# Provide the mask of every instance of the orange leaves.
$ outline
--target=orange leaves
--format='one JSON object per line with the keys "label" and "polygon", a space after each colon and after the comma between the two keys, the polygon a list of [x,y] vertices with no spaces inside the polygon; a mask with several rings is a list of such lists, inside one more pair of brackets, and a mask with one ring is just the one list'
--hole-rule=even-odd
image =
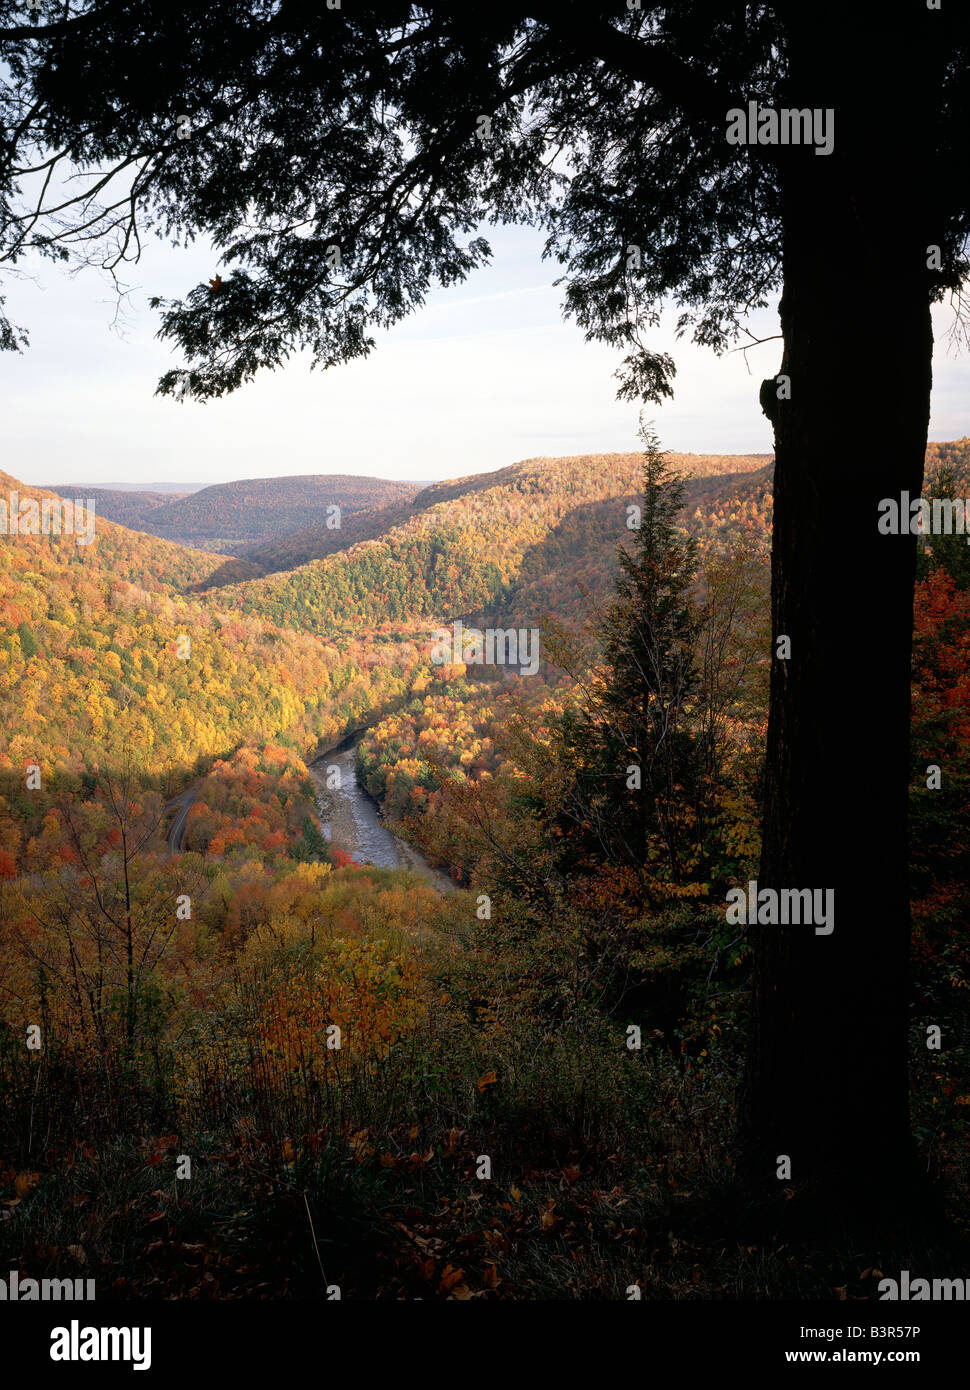
{"label": "orange leaves", "polygon": [[[40,1175],[35,1172],[26,1171],[12,1174],[12,1184],[14,1196],[10,1198],[0,1199],[0,1219],[8,1219],[13,1208],[19,1205],[39,1183]],[[4,1174],[0,1170],[0,1186],[3,1185]],[[12,1173],[8,1168],[7,1173]]]}
{"label": "orange leaves", "polygon": [[435,1153],[434,1148],[430,1148],[424,1153],[413,1152],[410,1156],[410,1164],[412,1168],[417,1168],[424,1167],[434,1159]]}
{"label": "orange leaves", "polygon": [[[465,1271],[461,1268],[456,1269],[449,1263],[442,1272],[438,1286],[439,1292],[450,1293],[460,1285]],[[456,1290],[455,1297],[460,1297]]]}
{"label": "orange leaves", "polygon": [[173,1152],[178,1142],[178,1135],[161,1136],[156,1140],[146,1161],[146,1166],[156,1166],[161,1163],[164,1158]]}
{"label": "orange leaves", "polygon": [[490,1087],[498,1084],[498,1076],[497,1071],[493,1070],[481,1075],[476,1082],[476,1087],[479,1092],[483,1093]]}
{"label": "orange leaves", "polygon": [[40,1175],[36,1172],[26,1171],[16,1174],[13,1185],[15,1193],[18,1198],[23,1199],[36,1187],[40,1180]]}
{"label": "orange leaves", "polygon": [[366,1162],[368,1158],[372,1157],[375,1151],[374,1145],[369,1142],[369,1130],[365,1128],[352,1135],[349,1141],[349,1146],[355,1159],[359,1163]]}

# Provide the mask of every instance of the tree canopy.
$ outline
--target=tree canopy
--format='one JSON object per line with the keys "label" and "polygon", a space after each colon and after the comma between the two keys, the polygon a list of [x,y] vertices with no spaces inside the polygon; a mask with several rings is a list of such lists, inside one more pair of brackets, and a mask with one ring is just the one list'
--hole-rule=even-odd
{"label": "tree canopy", "polygon": [[[665,298],[677,303],[679,330],[720,351],[738,338],[749,310],[766,304],[780,285],[783,173],[788,163],[816,158],[811,148],[727,143],[727,112],[749,101],[819,105],[791,85],[786,6],[694,0],[639,8],[571,3],[500,3],[472,10],[443,4],[355,3],[336,7],[252,0],[97,1],[64,7],[1,0],[0,33],[5,65],[0,93],[0,259],[14,268],[32,251],[95,261],[119,273],[149,229],[182,242],[208,236],[222,257],[212,276],[177,300],[161,302],[161,333],[181,350],[185,364],[165,374],[159,390],[217,397],[304,348],[321,367],[367,354],[378,332],[420,306],[433,283],[451,285],[488,260],[487,223],[524,220],[547,231],[547,251],[565,265],[565,306],[586,332],[623,352],[621,391],[656,401],[670,394],[675,362],[649,342]],[[946,6],[931,18],[929,62],[935,67],[935,147],[926,151],[934,203],[925,214],[941,253],[931,289],[936,296],[962,282],[969,212],[949,173],[968,108],[966,25]],[[22,345],[24,331],[3,319],[3,346]]]}

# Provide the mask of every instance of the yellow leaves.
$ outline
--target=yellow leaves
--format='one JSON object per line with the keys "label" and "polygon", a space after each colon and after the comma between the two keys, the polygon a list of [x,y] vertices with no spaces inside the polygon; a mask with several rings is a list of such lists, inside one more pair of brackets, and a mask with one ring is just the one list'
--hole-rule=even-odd
{"label": "yellow leaves", "polygon": [[544,1209],[541,1214],[539,1223],[542,1230],[546,1231],[550,1231],[554,1229],[557,1223],[557,1219],[554,1214],[554,1209],[556,1205],[555,1201],[550,1199],[546,1203]]}
{"label": "yellow leaves", "polygon": [[498,1076],[497,1071],[492,1070],[479,1077],[476,1083],[476,1087],[480,1093],[484,1093],[489,1087],[497,1084],[498,1080]]}
{"label": "yellow leaves", "polygon": [[510,1188],[510,1194],[515,1203],[520,1203],[522,1196],[522,1192],[513,1184]]}
{"label": "yellow leaves", "polygon": [[330,864],[319,862],[298,863],[293,877],[301,884],[309,888],[321,886],[323,882],[332,871]]}

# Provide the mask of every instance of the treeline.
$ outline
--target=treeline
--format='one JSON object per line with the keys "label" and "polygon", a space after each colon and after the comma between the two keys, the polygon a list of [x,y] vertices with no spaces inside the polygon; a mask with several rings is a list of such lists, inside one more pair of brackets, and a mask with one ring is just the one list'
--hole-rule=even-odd
{"label": "treeline", "polygon": [[312,525],[322,529],[333,519],[331,508],[338,506],[348,514],[391,503],[408,501],[419,489],[411,483],[339,474],[325,474],[244,480],[212,485],[144,513],[138,527],[157,536],[218,551],[233,551],[273,540]]}

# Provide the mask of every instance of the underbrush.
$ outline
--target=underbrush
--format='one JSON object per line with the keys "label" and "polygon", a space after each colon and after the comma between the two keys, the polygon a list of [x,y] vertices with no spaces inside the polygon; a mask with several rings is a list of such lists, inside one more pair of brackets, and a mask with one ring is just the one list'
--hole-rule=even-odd
{"label": "underbrush", "polygon": [[[306,1298],[423,1299],[626,1299],[636,1287],[642,1299],[873,1298],[880,1273],[930,1267],[931,1249],[889,1249],[845,1235],[841,1242],[793,1241],[780,1220],[755,1214],[735,1180],[729,1156],[743,1033],[734,1019],[741,997],[715,1011],[696,1010],[686,1051],[676,1036],[650,1036],[631,1051],[625,1017],[608,1017],[580,993],[546,989],[557,945],[519,936],[517,949],[497,949],[469,894],[439,899],[388,871],[352,869],[327,877],[324,910],[306,920],[279,912],[227,955],[208,995],[181,994],[176,1011],[144,1009],[145,1030],[132,1050],[119,1031],[107,1054],[79,1046],[67,1031],[53,1032],[42,1049],[31,1052],[11,1025],[0,1031],[0,1260],[28,1277],[94,1276],[100,1298]],[[915,1067],[914,1111],[926,1161],[947,1184],[958,1237],[968,1191],[960,1103],[966,1081],[952,1056],[950,1069]]]}

